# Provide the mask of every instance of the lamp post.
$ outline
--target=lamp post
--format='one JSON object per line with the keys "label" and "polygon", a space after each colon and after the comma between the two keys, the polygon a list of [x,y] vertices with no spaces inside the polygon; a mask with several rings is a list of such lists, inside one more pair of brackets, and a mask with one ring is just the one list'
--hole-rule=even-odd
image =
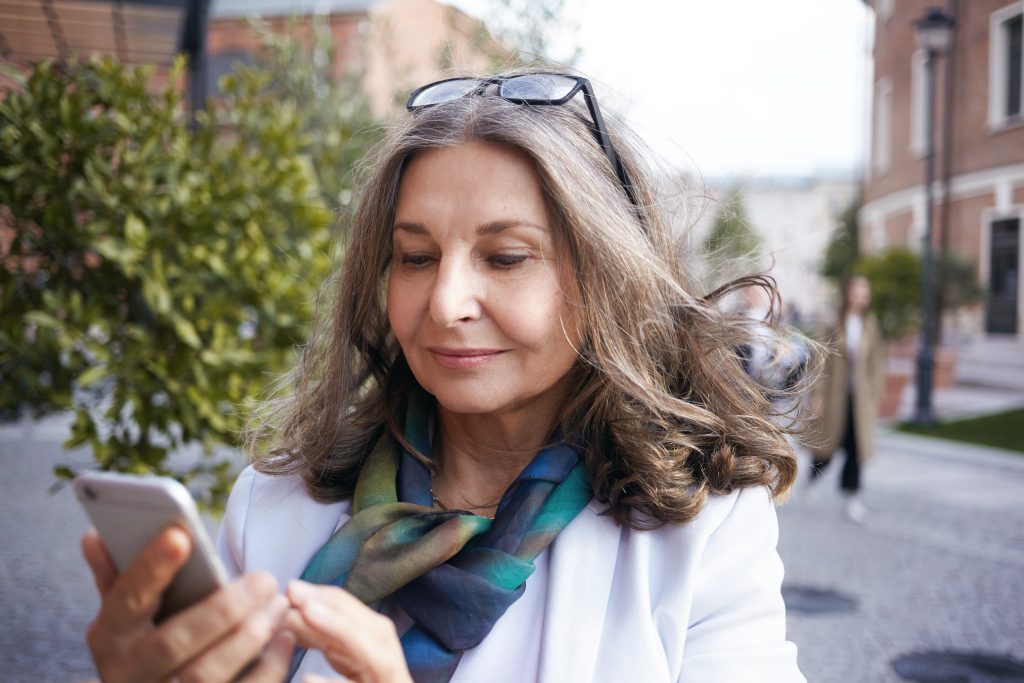
{"label": "lamp post", "polygon": [[952,41],[954,24],[953,19],[938,8],[929,8],[922,17],[915,22],[918,47],[926,52],[926,94],[925,139],[926,143],[925,164],[925,225],[922,247],[923,274],[922,291],[924,318],[917,361],[916,404],[913,422],[924,425],[934,424],[934,417],[932,407],[932,383],[934,363],[934,335],[936,308],[933,233],[934,133],[934,123],[935,59],[949,50]]}

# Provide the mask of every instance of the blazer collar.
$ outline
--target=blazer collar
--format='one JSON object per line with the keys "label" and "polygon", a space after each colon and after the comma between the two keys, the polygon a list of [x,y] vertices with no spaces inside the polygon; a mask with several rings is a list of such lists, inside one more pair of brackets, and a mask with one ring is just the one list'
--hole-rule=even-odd
{"label": "blazer collar", "polygon": [[594,670],[598,659],[600,639],[615,569],[621,531],[608,511],[608,505],[594,500],[564,529],[550,547],[548,582],[538,681],[594,681]]}

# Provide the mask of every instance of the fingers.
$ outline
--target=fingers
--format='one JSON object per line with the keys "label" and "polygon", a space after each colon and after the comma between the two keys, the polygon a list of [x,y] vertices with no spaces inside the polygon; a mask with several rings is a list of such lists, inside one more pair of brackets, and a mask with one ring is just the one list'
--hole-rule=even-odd
{"label": "fingers", "polygon": [[93,534],[87,534],[82,543],[83,550],[102,595],[101,611],[87,629],[86,640],[102,679],[112,681],[152,680],[152,676],[142,676],[143,672],[149,670],[148,663],[138,658],[138,644],[152,634],[154,628],[150,618],[158,608],[160,596],[190,552],[191,542],[187,534],[178,527],[169,527],[152,539],[127,569],[119,576],[100,539]]}
{"label": "fingers", "polygon": [[[219,640],[216,645],[197,657],[177,673],[181,681],[223,681],[234,680],[235,676],[258,657],[276,632],[289,606],[288,600],[283,595],[275,595],[269,604],[252,614],[228,634]],[[256,667],[264,665],[261,661]]]}
{"label": "fingers", "polygon": [[308,583],[300,580],[293,580],[288,583],[287,593],[293,605],[304,613],[310,609],[317,611],[326,603],[332,610],[345,615],[357,617],[362,613],[367,613],[380,616],[365,606],[360,600],[347,591],[331,586],[325,586]]}
{"label": "fingers", "polygon": [[264,652],[257,661],[255,665],[246,675],[239,679],[239,683],[280,683],[288,674],[296,641],[294,634],[286,630],[277,633],[272,639]]}
{"label": "fingers", "polygon": [[113,585],[118,575],[116,567],[109,555],[106,548],[95,529],[91,529],[84,534],[81,540],[82,553],[92,573],[95,584],[101,596],[105,595]]}
{"label": "fingers", "polygon": [[[326,655],[330,652],[345,652],[358,647],[359,636],[352,633],[353,627],[366,618],[360,610],[368,610],[373,617],[380,617],[348,592],[332,587],[316,586],[300,581],[290,581],[286,592],[296,610],[289,616],[287,627],[294,631],[299,643],[307,647],[322,650]],[[349,624],[347,629],[341,624]]]}
{"label": "fingers", "polygon": [[302,683],[333,683],[331,679],[314,673],[310,673],[305,675]]}
{"label": "fingers", "polygon": [[[283,617],[287,607],[287,600],[276,593],[277,581],[267,572],[256,572],[245,576],[220,589],[210,596],[166,621],[138,646],[140,659],[149,663],[150,669],[165,674],[175,670],[184,662],[194,659],[207,662],[200,666],[200,674],[209,666],[218,671],[230,666],[225,662],[237,662],[239,668],[232,671],[232,676],[262,649]],[[244,640],[253,642],[253,649],[246,651]],[[216,643],[216,649],[199,657]],[[195,680],[212,680],[203,676],[197,676]]]}
{"label": "fingers", "polygon": [[158,609],[161,595],[170,583],[191,552],[192,542],[187,533],[176,526],[170,526],[151,540],[139,555],[117,580],[105,597],[103,609],[112,629],[117,631],[135,628],[139,622],[151,619]]}
{"label": "fingers", "polygon": [[289,619],[289,626],[294,625],[297,639],[301,644],[321,650],[333,668],[355,681],[410,681],[401,646],[392,621],[369,608],[348,592],[333,586],[318,586],[299,581],[291,581],[288,587],[288,595],[302,619]]}

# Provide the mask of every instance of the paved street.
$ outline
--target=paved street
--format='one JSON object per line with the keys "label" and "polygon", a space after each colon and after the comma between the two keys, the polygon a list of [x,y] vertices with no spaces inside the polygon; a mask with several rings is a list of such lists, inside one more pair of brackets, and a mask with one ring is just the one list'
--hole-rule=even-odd
{"label": "paved street", "polygon": [[52,469],[55,464],[70,461],[60,447],[67,434],[67,420],[49,419],[38,425],[0,425],[0,556],[0,680],[11,683],[81,681],[96,676],[84,644],[84,630],[98,606],[90,575],[78,551],[79,538],[88,525],[69,486],[50,496],[46,491],[53,481]]}
{"label": "paved street", "polygon": [[[854,611],[842,614],[790,614],[790,638],[799,644],[801,665],[811,683],[873,683],[899,680],[888,664],[896,656],[917,650],[941,649],[978,650],[1021,658],[1024,644],[1024,456],[899,435],[884,436],[879,455],[865,474],[865,501],[870,513],[863,527],[844,520],[830,476],[813,503],[798,494],[780,510],[782,555],[787,564],[787,585],[837,590],[856,602]],[[38,425],[0,425],[0,514],[0,668],[0,679],[8,683],[85,680],[94,674],[81,636],[97,605],[88,574],[78,552],[78,538],[87,525],[69,489],[47,495],[52,465],[69,457],[59,449],[65,434],[63,420],[53,418]]]}
{"label": "paved street", "polygon": [[890,668],[892,658],[917,651],[942,650],[981,651],[1024,659],[1024,480],[1024,455],[1008,455],[1003,452],[898,434],[882,435],[878,455],[865,471],[864,501],[870,512],[862,527],[846,520],[836,488],[840,462],[834,463],[813,502],[798,494],[780,509],[780,551],[786,564],[786,584],[837,590],[857,601],[856,610],[846,614],[789,614],[789,637],[799,645],[801,666],[811,683],[879,683],[902,680]]}

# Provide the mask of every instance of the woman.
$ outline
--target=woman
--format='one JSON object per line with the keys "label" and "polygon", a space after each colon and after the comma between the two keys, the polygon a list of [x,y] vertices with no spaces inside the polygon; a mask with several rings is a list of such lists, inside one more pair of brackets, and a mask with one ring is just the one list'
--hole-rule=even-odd
{"label": "woman", "polygon": [[813,487],[838,448],[842,448],[845,458],[839,486],[845,498],[845,513],[852,522],[863,523],[867,511],[860,499],[862,466],[874,455],[874,436],[883,381],[884,362],[882,344],[877,321],[868,309],[870,302],[870,283],[862,276],[853,276],[845,287],[839,322],[831,336],[833,353],[828,357],[817,402],[820,419],[820,432],[816,440],[810,482]]}
{"label": "woman", "polygon": [[[154,628],[145,617],[189,544],[182,533],[170,529],[120,578],[113,577],[94,536],[84,542],[105,599],[89,640],[104,679],[156,679],[228,680],[244,669],[243,680],[315,680],[338,673],[358,681],[801,681],[794,646],[786,641],[773,495],[784,495],[794,481],[795,460],[772,410],[774,392],[749,379],[735,350],[750,338],[750,321],[718,312],[712,302],[695,296],[637,150],[620,128],[611,140],[586,79],[555,74],[517,74],[480,79],[455,79],[419,88],[410,99],[411,118],[382,145],[372,164],[339,277],[325,285],[334,307],[320,318],[289,384],[293,389],[258,416],[252,442],[272,441],[267,453],[235,483],[217,545],[237,580],[207,601]],[[136,652],[160,652],[158,667]],[[274,585],[287,582],[286,599],[274,596]]]}

